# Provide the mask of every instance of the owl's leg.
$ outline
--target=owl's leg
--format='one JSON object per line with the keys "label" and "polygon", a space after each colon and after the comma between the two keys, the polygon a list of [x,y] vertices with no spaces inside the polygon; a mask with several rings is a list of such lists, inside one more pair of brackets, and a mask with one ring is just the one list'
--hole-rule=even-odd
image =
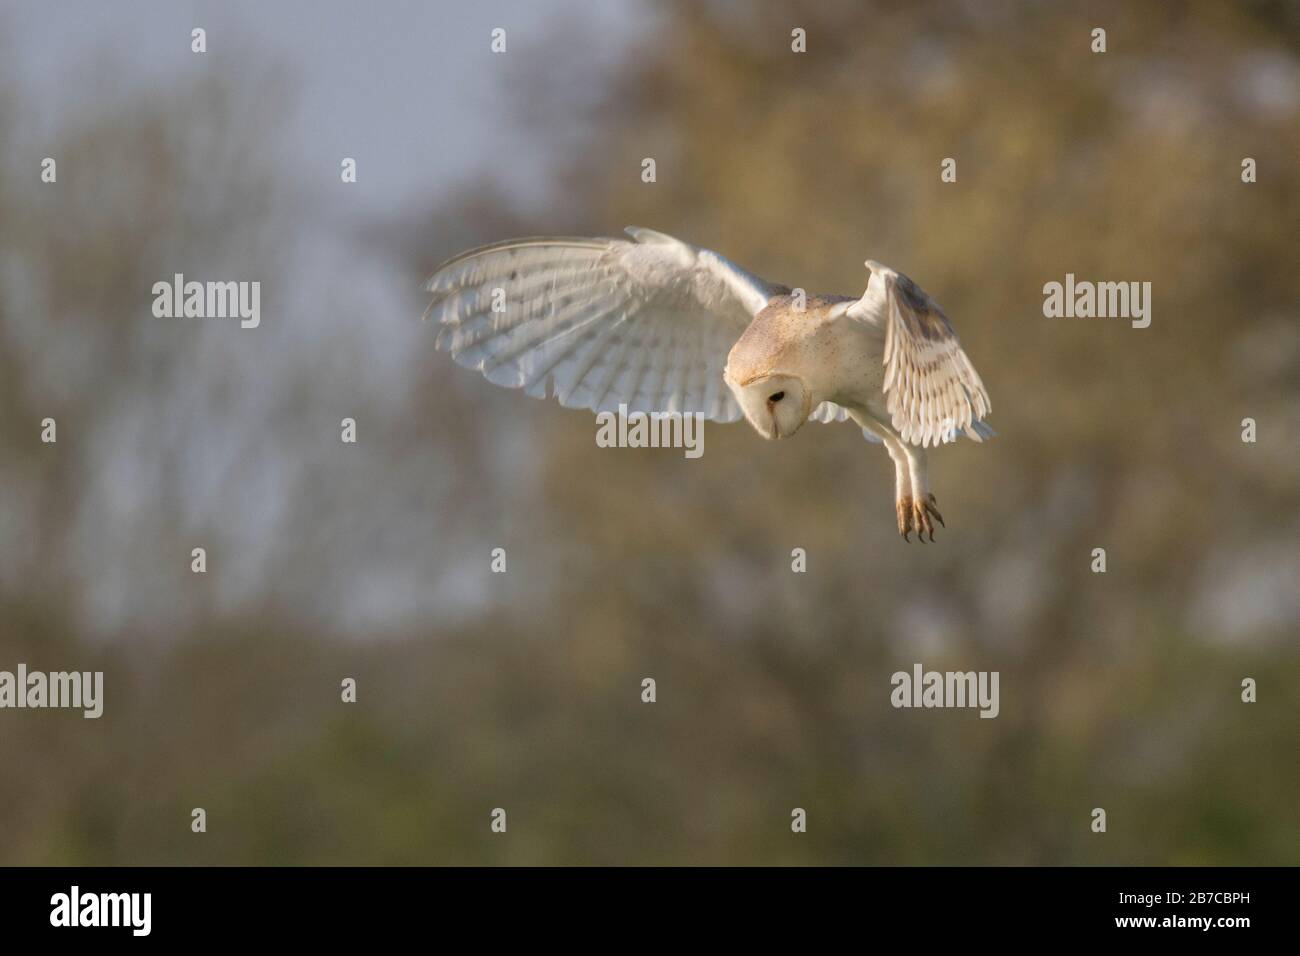
{"label": "owl's leg", "polygon": [[904,451],[908,458],[911,481],[911,493],[913,516],[919,539],[924,541],[924,535],[928,532],[930,541],[934,541],[934,527],[933,520],[937,520],[941,526],[946,526],[942,517],[938,511],[935,496],[929,492],[926,453],[923,448],[904,444]]}
{"label": "owl's leg", "polygon": [[909,533],[916,527],[913,488],[909,457],[900,436],[891,429],[888,425],[871,415],[850,408],[850,416],[865,430],[879,438],[884,445],[895,466],[896,476],[896,510],[899,532],[909,542]]}

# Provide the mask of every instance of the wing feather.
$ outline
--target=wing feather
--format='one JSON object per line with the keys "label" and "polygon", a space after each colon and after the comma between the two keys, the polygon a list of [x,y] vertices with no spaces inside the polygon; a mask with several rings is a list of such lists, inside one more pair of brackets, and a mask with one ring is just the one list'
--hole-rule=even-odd
{"label": "wing feather", "polygon": [[630,410],[697,412],[719,422],[736,421],[741,412],[721,380],[727,353],[748,324],[773,296],[774,288],[721,256],[654,231],[632,227],[629,239],[556,237],[510,240],[468,251],[441,265],[426,285],[433,298],[426,314],[439,320],[438,349],[450,351],[456,363],[482,372],[490,381],[540,397],[553,393],[563,405],[608,412],[624,402]]}
{"label": "wing feather", "polygon": [[948,442],[963,434],[978,442],[995,433],[981,420],[991,412],[991,403],[980,376],[961,347],[955,331],[942,309],[906,276],[875,262],[867,261],[872,276],[863,298],[848,309],[848,315],[885,328],[883,389],[892,426],[909,443],[926,447]]}

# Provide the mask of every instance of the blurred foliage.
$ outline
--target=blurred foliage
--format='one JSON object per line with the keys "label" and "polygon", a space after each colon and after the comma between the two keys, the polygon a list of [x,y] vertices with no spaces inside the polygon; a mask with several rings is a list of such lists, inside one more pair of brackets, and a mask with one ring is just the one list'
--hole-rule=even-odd
{"label": "blurred foliage", "polygon": [[[458,185],[406,221],[353,223],[359,256],[389,256],[413,289],[441,258],[474,243],[525,233],[614,233],[626,223],[653,227],[718,250],[767,278],[824,292],[860,293],[868,256],[910,273],[947,309],[991,392],[998,439],[934,453],[930,477],[949,526],[934,546],[903,545],[894,531],[891,464],[850,426],[809,426],[788,442],[764,443],[743,426],[706,428],[705,456],[597,449],[590,417],[495,389],[435,351],[414,292],[406,315],[376,317],[365,297],[322,295],[318,318],[277,340],[150,324],[144,291],[183,257],[192,272],[273,275],[312,222],[290,174],[257,161],[285,106],[236,78],[207,76],[67,119],[58,191],[30,184],[43,147],[22,142],[19,92],[0,94],[0,403],[0,665],[106,670],[106,714],[0,713],[0,863],[1293,864],[1300,861],[1300,653],[1295,645],[1300,567],[1300,179],[1300,24],[1289,4],[836,3],[802,6],[728,3],[670,5],[580,118],[544,58],[522,56],[501,91],[555,167],[546,208],[519,209],[490,181]],[[891,709],[889,675],[912,665],[1001,671],[1001,715]],[[1154,323],[1044,319],[1041,286],[1070,272],[1082,279],[1151,281]],[[340,590],[371,574],[378,613],[356,625]],[[365,341],[409,336],[398,377],[367,357]],[[204,580],[187,573],[193,540],[231,535]],[[222,591],[247,539],[271,548],[238,589]],[[203,483],[193,457],[228,433],[234,450]],[[335,423],[357,407],[363,441],[340,457]],[[116,602],[146,611],[105,628],[95,609]],[[38,444],[40,418],[60,419],[58,446]],[[1089,53],[1089,30],[1106,25],[1110,52]],[[492,807],[508,809],[509,835],[488,832]],[[489,575],[488,552],[507,548],[509,573]],[[341,677],[358,678],[359,703],[339,703]],[[193,806],[208,809],[209,834],[189,833]],[[808,29],[808,54],[790,53],[791,27]],[[639,182],[641,157],[657,157],[658,183]],[[562,33],[545,49],[573,58],[574,35]],[[808,549],[808,574],[790,573],[791,548]],[[1244,676],[1259,680],[1259,703],[1239,702]],[[794,806],[808,809],[808,834],[789,832]],[[1109,573],[1090,573],[1092,548],[1107,548]],[[1239,440],[1244,416],[1260,422],[1257,445]],[[1240,182],[1242,157],[1258,160],[1259,183]],[[658,703],[640,703],[642,677],[657,679]],[[1089,832],[1095,806],[1107,808],[1109,833]],[[940,183],[939,162],[956,157],[958,182]],[[267,397],[247,415],[237,397],[260,388]],[[158,423],[108,442],[142,413]],[[178,406],[205,368],[196,407]]]}

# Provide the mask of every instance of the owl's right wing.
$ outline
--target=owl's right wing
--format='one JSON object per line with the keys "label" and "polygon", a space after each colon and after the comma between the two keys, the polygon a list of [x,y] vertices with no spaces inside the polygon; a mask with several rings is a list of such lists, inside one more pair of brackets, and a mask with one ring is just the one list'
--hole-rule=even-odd
{"label": "owl's right wing", "polygon": [[426,285],[434,297],[427,314],[436,315],[441,325],[436,347],[450,352],[457,364],[480,371],[493,383],[545,398],[549,390],[565,406],[611,412],[624,403],[629,411],[699,413],[718,423],[738,420],[741,411],[721,378],[728,353],[745,328],[777,290],[718,254],[650,230],[630,227],[632,240],[546,237],[506,241],[466,252],[441,265]]}
{"label": "owl's right wing", "polygon": [[869,259],[865,264],[872,273],[865,294],[845,310],[847,315],[884,330],[884,373],[883,390],[892,425],[906,443],[926,447],[951,442],[963,434],[977,442],[996,434],[983,419],[991,412],[991,402],[981,378],[961,346],[952,325],[940,307],[908,277]]}

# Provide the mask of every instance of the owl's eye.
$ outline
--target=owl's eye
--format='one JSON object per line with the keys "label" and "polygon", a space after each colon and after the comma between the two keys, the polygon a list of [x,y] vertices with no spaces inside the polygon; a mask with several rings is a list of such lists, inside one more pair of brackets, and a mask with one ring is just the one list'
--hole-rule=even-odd
{"label": "owl's eye", "polygon": [[785,394],[783,390],[773,394],[768,398],[769,402],[776,403],[782,400]]}

